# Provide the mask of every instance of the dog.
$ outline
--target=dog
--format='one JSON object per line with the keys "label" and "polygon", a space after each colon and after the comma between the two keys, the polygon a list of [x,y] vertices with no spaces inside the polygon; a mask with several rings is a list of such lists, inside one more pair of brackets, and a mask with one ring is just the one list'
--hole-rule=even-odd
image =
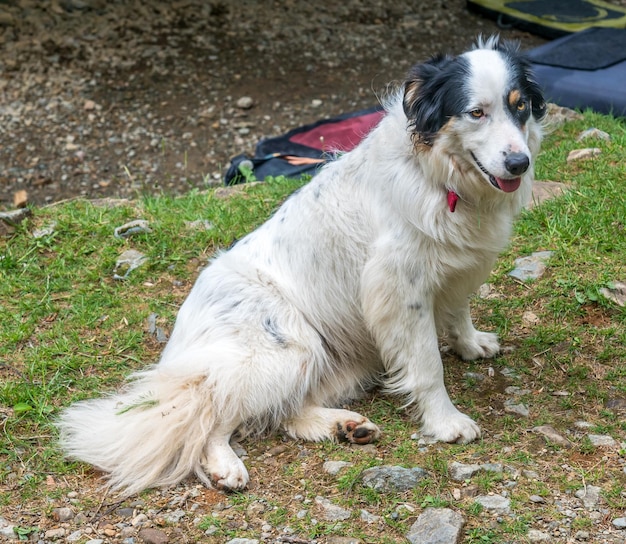
{"label": "dog", "polygon": [[469,296],[486,280],[500,251],[507,246],[514,218],[531,197],[534,161],[539,150],[546,105],[529,63],[514,44],[496,38],[478,39],[472,49],[458,56],[440,55],[411,69],[404,84],[388,98],[383,119],[354,149],[329,163],[307,184],[290,196],[266,223],[217,256],[200,275],[179,313],[159,363],[133,375],[123,390],[103,398],[79,402],[62,411],[58,421],[61,446],[69,458],[85,461],[108,473],[111,487],[129,495],[150,487],[171,486],[194,474],[207,486],[236,491],[248,485],[249,473],[230,445],[231,438],[281,430],[291,437],[307,441],[342,440],[363,445],[377,440],[381,430],[366,417],[336,406],[379,383],[387,393],[401,396],[422,426],[421,433],[443,442],[467,443],[481,437],[478,425],[454,406],[445,389],[438,337],[444,335],[451,348],[464,360],[493,357],[500,351],[496,334],[476,331],[470,318]]}

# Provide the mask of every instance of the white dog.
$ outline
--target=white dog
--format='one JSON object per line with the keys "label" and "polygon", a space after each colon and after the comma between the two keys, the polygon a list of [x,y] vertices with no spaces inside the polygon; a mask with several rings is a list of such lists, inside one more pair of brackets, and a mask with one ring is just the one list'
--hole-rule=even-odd
{"label": "white dog", "polygon": [[109,473],[111,485],[130,494],[149,487],[173,485],[193,473],[206,484],[233,490],[244,488],[250,477],[229,444],[231,437],[282,429],[292,437],[313,441],[339,438],[362,444],[379,438],[379,429],[363,415],[334,407],[373,384],[382,383],[388,392],[402,396],[422,421],[422,433],[444,442],[470,442],[481,435],[477,423],[457,410],[446,393],[437,334],[446,334],[451,347],[465,360],[493,356],[500,350],[496,335],[475,330],[471,321],[467,297],[486,279],[498,254],[507,244],[514,217],[530,198],[534,159],[539,149],[545,102],[526,62],[512,45],[490,38],[459,57],[440,56],[412,69],[401,91],[390,99],[383,119],[358,147],[325,167],[311,182],[289,198],[269,221],[214,259],[201,274],[177,317],[173,332],[158,364],[134,375],[123,391],[106,398],[79,402],[63,412],[59,421],[62,447],[70,457],[90,463]]}

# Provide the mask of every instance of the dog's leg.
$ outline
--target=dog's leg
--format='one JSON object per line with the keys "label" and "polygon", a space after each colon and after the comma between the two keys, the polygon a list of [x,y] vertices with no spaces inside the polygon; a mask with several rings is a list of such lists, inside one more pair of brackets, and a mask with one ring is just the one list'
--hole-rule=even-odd
{"label": "dog's leg", "polygon": [[380,429],[367,418],[357,413],[342,409],[334,409],[317,406],[307,406],[296,416],[283,423],[283,428],[290,436],[309,441],[334,440],[347,441],[351,443],[364,444],[373,442],[380,437]]}
{"label": "dog's leg", "polygon": [[409,274],[388,256],[398,255],[392,250],[388,250],[378,259],[372,259],[367,265],[362,278],[362,300],[365,319],[379,349],[388,374],[386,386],[390,392],[407,396],[409,404],[414,405],[422,420],[422,433],[440,441],[466,443],[480,437],[480,429],[473,420],[456,409],[449,397],[444,384],[443,367],[438,347],[437,332],[435,322],[433,289],[420,281],[421,277],[418,273]]}
{"label": "dog's leg", "polygon": [[496,334],[492,333],[477,331],[473,325],[470,314],[469,304],[466,302],[449,315],[447,324],[448,336],[449,341],[453,350],[457,353],[465,360],[472,360],[480,358],[488,358],[496,356],[500,350],[498,339]]}
{"label": "dog's leg", "polygon": [[245,488],[249,480],[249,475],[243,463],[232,449],[229,442],[232,433],[215,430],[210,436],[205,448],[205,458],[202,464],[205,472],[203,476],[208,475],[209,481],[202,477],[206,484],[212,485],[218,489],[231,490],[239,490]]}

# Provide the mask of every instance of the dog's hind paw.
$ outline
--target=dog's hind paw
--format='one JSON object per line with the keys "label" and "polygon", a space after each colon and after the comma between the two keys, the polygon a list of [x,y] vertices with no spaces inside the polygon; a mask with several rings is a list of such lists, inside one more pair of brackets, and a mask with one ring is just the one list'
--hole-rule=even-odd
{"label": "dog's hind paw", "polygon": [[467,444],[477,439],[482,435],[479,426],[468,416],[458,411],[454,414],[440,419],[439,418],[434,422],[424,422],[421,432],[423,436],[428,437],[440,442]]}
{"label": "dog's hind paw", "polygon": [[493,333],[475,331],[471,337],[463,339],[458,339],[452,346],[453,350],[461,356],[465,360],[473,360],[481,358],[491,358],[497,355],[501,349],[498,340],[497,335]]}
{"label": "dog's hind paw", "polygon": [[337,422],[336,436],[339,440],[357,444],[368,444],[377,440],[380,436],[380,431],[378,427],[367,418],[363,418],[360,422],[348,420],[350,421]]}

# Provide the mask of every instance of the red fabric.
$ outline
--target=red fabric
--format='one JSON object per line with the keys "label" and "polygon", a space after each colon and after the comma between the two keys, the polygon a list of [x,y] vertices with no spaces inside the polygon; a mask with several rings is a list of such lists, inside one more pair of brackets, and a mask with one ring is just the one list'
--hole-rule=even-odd
{"label": "red fabric", "polygon": [[324,123],[308,131],[296,134],[290,137],[291,142],[306,146],[326,152],[341,151],[346,152],[351,150],[359,144],[360,142],[380,120],[384,114],[383,110],[360,116],[350,118],[336,122]]}

